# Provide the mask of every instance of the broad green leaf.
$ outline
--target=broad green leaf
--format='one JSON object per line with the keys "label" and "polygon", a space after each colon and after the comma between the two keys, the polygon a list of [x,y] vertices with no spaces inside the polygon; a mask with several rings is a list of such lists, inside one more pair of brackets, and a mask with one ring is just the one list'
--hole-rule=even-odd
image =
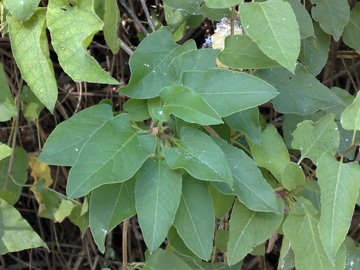
{"label": "broad green leaf", "polygon": [[12,148],[11,148],[5,144],[4,144],[0,142],[0,161],[4,159],[5,158],[6,158],[11,155],[13,151]]}
{"label": "broad green leaf", "polygon": [[304,186],[305,186],[305,177],[302,169],[301,166],[300,166],[295,163],[291,162],[289,163],[288,163],[283,172],[283,175],[281,179],[281,182],[287,190],[291,191],[294,190],[299,187]]}
{"label": "broad green leaf", "polygon": [[220,116],[217,113],[199,94],[184,86],[178,85],[172,85],[163,89],[159,94],[164,101],[163,112],[166,115],[172,114],[186,121],[186,122],[195,123],[203,125],[214,125],[218,124],[223,123]]}
{"label": "broad green leaf", "polygon": [[349,130],[354,130],[354,133],[352,143],[354,143],[355,136],[356,132],[356,130],[360,130],[360,94],[358,93],[355,98],[353,102],[345,108],[346,109],[342,112],[341,119],[341,124],[344,129]]}
{"label": "broad green leaf", "polygon": [[85,195],[95,188],[105,184],[117,183],[126,181],[134,175],[149,156],[155,152],[156,142],[154,135],[138,135],[131,126],[130,117],[126,114],[120,114],[106,123],[94,133],[79,151],[79,155],[74,165],[70,171],[67,184],[67,194],[69,198],[77,198]]}
{"label": "broad green leaf", "polygon": [[298,24],[294,12],[289,3],[281,0],[270,0],[263,2],[241,3],[239,10],[241,17],[241,22],[246,33],[259,47],[267,56],[276,61],[290,71],[294,72],[298,55],[300,51],[300,33]]}
{"label": "broad green leaf", "polygon": [[6,3],[6,7],[14,18],[19,21],[26,21],[31,18],[34,14],[39,4],[40,0],[8,0]]}
{"label": "broad green leaf", "polygon": [[209,190],[212,200],[214,210],[216,218],[220,219],[224,218],[225,214],[230,211],[231,208],[233,204],[234,200],[235,197],[232,195],[228,195],[221,192],[215,187],[213,185],[209,185]]}
{"label": "broad green leaf", "polygon": [[321,109],[325,109],[339,104],[343,104],[343,101],[322,84],[302,66],[298,65],[295,72],[295,76],[283,68],[276,68],[268,70],[259,70],[254,74],[257,76],[271,84],[281,93],[271,101],[275,107],[276,111],[284,114],[293,113],[303,115],[310,114]]}
{"label": "broad green leaf", "polygon": [[358,163],[347,163],[339,162],[329,154],[326,153],[321,156],[318,162],[317,171],[318,182],[319,182],[321,193],[321,215],[319,223],[319,233],[326,252],[331,261],[334,260],[339,249],[347,234],[350,227],[354,209],[359,194],[360,182],[360,168]]}
{"label": "broad green leaf", "polygon": [[64,70],[74,81],[79,82],[85,81],[88,82],[110,84],[118,84],[117,80],[111,77],[107,72],[103,70],[99,64],[86,50],[94,35],[101,30],[104,24],[95,14],[93,4],[93,0],[80,0],[74,1],[70,4],[68,0],[50,0],[47,9],[46,19],[48,28],[51,35],[51,42],[56,52],[61,66]]}
{"label": "broad green leaf", "polygon": [[39,8],[31,19],[24,23],[18,21],[10,15],[7,16],[7,21],[9,25],[9,31],[12,51],[18,67],[19,67],[22,77],[27,83],[33,92],[37,97],[46,107],[49,111],[53,112],[57,97],[57,87],[53,67],[50,59],[46,29],[45,19],[46,15],[46,9]]}
{"label": "broad green leaf", "polygon": [[87,141],[101,128],[113,118],[112,108],[108,105],[104,104],[99,104],[86,109],[76,114],[67,120],[59,124],[51,134],[47,140],[39,157],[40,160],[49,164],[63,166],[73,166],[79,154],[79,152]]}
{"label": "broad green leaf", "polygon": [[105,0],[104,7],[104,22],[103,31],[105,40],[107,45],[111,50],[113,54],[117,54],[120,48],[120,41],[118,35],[118,30],[120,22],[120,14],[118,6],[116,0]]}
{"label": "broad green leaf", "polygon": [[230,145],[226,142],[218,139],[218,143],[225,154],[231,168],[234,180],[233,188],[234,192],[238,197],[239,201],[246,205],[250,209],[254,211],[271,212],[279,212],[279,209],[274,190],[270,186],[263,177],[259,169],[251,158],[246,155],[243,151]]}
{"label": "broad green leaf", "polygon": [[185,52],[178,56],[172,61],[171,65],[174,69],[176,74],[178,84],[181,83],[184,72],[189,71],[207,71],[211,69],[216,67],[216,60],[219,54],[219,50],[213,49],[197,49],[191,50]]}
{"label": "broad green leaf", "polygon": [[127,86],[119,89],[119,92],[133,98],[144,99],[157,97],[161,89],[172,84],[176,81],[175,71],[169,67],[171,62],[178,56],[187,51],[196,49],[195,43],[193,41],[189,41],[182,45],[176,44],[172,37],[170,29],[166,27],[162,27],[145,38],[131,57],[129,62],[131,73],[131,77]]}
{"label": "broad green leaf", "polygon": [[345,26],[344,31],[342,36],[344,43],[350,47],[355,49],[359,54],[360,52],[360,3],[357,3],[353,9],[351,10],[349,23]]}
{"label": "broad green leaf", "polygon": [[309,158],[315,165],[319,157],[325,152],[329,152],[334,155],[339,146],[340,140],[338,128],[334,120],[334,114],[327,114],[316,122],[310,120],[306,120],[298,124],[296,129],[293,133],[294,138],[291,145],[293,149],[297,149],[301,151],[301,156],[298,163],[299,163],[305,158]]}
{"label": "broad green leaf", "polygon": [[11,157],[10,156],[0,161],[0,197],[8,203],[13,205],[17,202],[20,197],[23,186],[27,180],[28,172],[27,173],[28,164],[28,160],[26,151],[20,147],[16,147],[13,151],[13,160],[11,169],[10,174],[8,174],[9,166]]}
{"label": "broad green leaf", "polygon": [[245,73],[221,69],[212,69],[206,72],[185,72],[183,78],[183,84],[201,95],[208,103],[220,116],[224,117],[249,108],[255,107],[268,101],[273,98],[278,94],[274,87],[260,79]]}
{"label": "broad green leaf", "polygon": [[170,119],[170,115],[168,114],[164,114],[163,108],[164,104],[163,100],[161,98],[157,97],[155,98],[154,98],[147,100],[148,110],[149,113],[152,119],[153,120],[157,121],[168,122]]}
{"label": "broad green leaf", "polygon": [[282,240],[281,248],[280,253],[278,265],[277,270],[291,270],[295,268],[295,259],[293,249],[292,251],[291,246],[289,240],[284,236]]}
{"label": "broad green leaf", "polygon": [[167,270],[171,269],[182,270],[191,270],[191,268],[183,261],[177,256],[173,253],[160,249],[158,249],[158,250],[149,256],[145,262],[145,264],[149,269],[154,270]]}
{"label": "broad green leaf", "polygon": [[299,195],[303,196],[305,198],[310,201],[315,208],[316,210],[320,211],[321,207],[320,198],[320,189],[319,185],[317,181],[308,181],[306,184],[305,188],[299,192]]}
{"label": "broad green leaf", "polygon": [[311,11],[313,19],[319,22],[322,29],[327,33],[333,35],[335,41],[338,41],[343,31],[344,27],[348,24],[350,16],[350,9],[349,4],[347,0],[311,0],[312,4],[314,5]]}
{"label": "broad green leaf", "polygon": [[4,122],[9,120],[13,117],[17,117],[17,112],[15,104],[11,94],[10,89],[8,85],[3,67],[3,66],[0,62],[0,122]]}
{"label": "broad green leaf", "polygon": [[311,37],[301,40],[301,49],[299,59],[304,66],[308,69],[311,74],[315,76],[319,74],[326,64],[328,59],[328,55],[330,47],[330,39],[331,41],[330,35],[326,34],[320,27],[318,23],[314,23],[315,37]]}
{"label": "broad green leaf", "polygon": [[315,36],[314,35],[314,30],[313,23],[312,19],[310,15],[303,4],[302,5],[301,0],[286,0],[291,6],[295,14],[299,27],[301,39],[302,39]]}
{"label": "broad green leaf", "polygon": [[89,225],[95,242],[99,250],[104,254],[105,250],[104,241],[107,234],[113,230],[118,224],[131,217],[136,214],[134,193],[135,185],[135,179],[131,179],[123,183],[119,183],[100,186],[94,190],[91,194],[89,208]]}
{"label": "broad green leaf", "polygon": [[88,201],[85,196],[85,198],[83,204],[79,204],[74,207],[69,217],[69,220],[80,229],[83,237],[86,231],[89,226],[89,213]]}
{"label": "broad green leaf", "polygon": [[277,177],[277,180],[281,181],[284,170],[290,161],[290,157],[285,144],[281,136],[273,125],[267,125],[267,127],[262,131],[261,136],[261,144],[257,145],[248,140],[247,141],[250,147],[252,156],[256,164],[261,167],[265,168],[271,172],[273,176]]}
{"label": "broad green leaf", "polygon": [[161,245],[174,221],[176,212],[180,202],[182,182],[181,174],[178,173],[170,169],[167,165],[164,160],[160,159],[154,160],[150,159],[144,163],[144,164],[136,176],[135,197],[136,203],[136,208],[139,224],[146,244],[150,252],[155,251]]}
{"label": "broad green leaf", "polygon": [[129,115],[132,121],[142,121],[150,118],[150,115],[148,109],[148,102],[147,100],[129,99],[124,105],[124,111],[126,111]]}
{"label": "broad green leaf", "polygon": [[233,6],[237,5],[243,2],[243,0],[205,0],[205,4],[210,8],[216,9],[223,8],[229,8]]}
{"label": "broad green leaf", "polygon": [[233,180],[231,173],[231,170],[224,154],[220,147],[208,136],[199,130],[187,127],[182,127],[180,134],[181,140],[177,143],[175,147],[167,148],[169,147],[163,147],[163,153],[167,163],[171,169],[176,169],[183,168],[193,177],[201,180],[225,182],[232,186]]}
{"label": "broad green leaf", "polygon": [[237,131],[239,131],[245,134],[252,142],[256,144],[260,144],[261,128],[260,122],[259,119],[259,109],[255,107],[253,108],[241,111],[231,115],[224,118],[225,122],[233,129]]}
{"label": "broad green leaf", "polygon": [[230,232],[227,250],[228,254],[228,264],[233,265],[242,260],[247,254],[251,252],[254,247],[266,241],[270,237],[272,233],[278,229],[283,219],[283,214],[255,212],[248,210],[245,206],[238,202],[236,202],[233,209],[230,221]]}
{"label": "broad green leaf", "polygon": [[349,237],[347,237],[344,243],[346,247],[346,265],[345,270],[359,270],[360,268],[360,247]]}
{"label": "broad green leaf", "polygon": [[168,243],[168,245],[172,248],[178,253],[183,256],[185,256],[196,259],[199,258],[191,252],[187,247],[184,242],[178,234],[175,228],[176,227],[171,227],[169,230],[167,237]]}
{"label": "broad green leaf", "polygon": [[330,262],[326,254],[322,243],[320,239],[318,227],[319,220],[318,217],[318,213],[309,201],[301,197],[291,210],[289,215],[283,225],[283,231],[286,238],[289,239],[290,243],[295,255],[295,259],[296,269],[301,270],[308,270],[312,269],[321,270],[335,270],[344,269],[345,265],[345,248],[340,249],[336,257],[335,266]]}
{"label": "broad green leaf", "polygon": [[73,201],[67,199],[66,196],[53,190],[46,187],[46,183],[43,179],[31,186],[30,190],[34,193],[35,197],[39,204],[38,215],[39,217],[46,218],[53,220],[56,222],[61,222],[70,215],[76,205]]}
{"label": "broad green leaf", "polygon": [[202,4],[200,8],[200,11],[203,16],[206,17],[211,20],[218,21],[219,21],[224,18],[230,18],[231,16],[231,11],[229,8],[215,9],[210,8],[206,5]]}
{"label": "broad green leaf", "polygon": [[33,93],[29,87],[28,86],[24,86],[21,93],[21,100],[24,101],[25,105],[23,108],[23,113],[25,118],[29,121],[35,121],[39,116],[41,112],[44,108],[45,107]]}
{"label": "broad green leaf", "polygon": [[190,250],[199,257],[204,260],[208,260],[212,251],[214,235],[215,217],[209,192],[206,183],[187,176],[184,179],[180,204],[176,215],[174,225],[178,233]]}
{"label": "broad green leaf", "polygon": [[3,255],[7,253],[12,252],[20,251],[26,249],[36,248],[41,247],[48,249],[47,245],[44,242],[38,235],[31,227],[26,220],[22,218],[19,212],[12,206],[2,199],[0,197],[0,236],[1,234],[0,243],[0,255]]}
{"label": "broad green leaf", "polygon": [[220,54],[219,59],[224,65],[235,68],[244,68],[248,69],[253,68],[266,68],[280,66],[277,62],[267,57],[259,48],[257,44],[248,37],[250,36],[242,35],[231,35],[225,38],[225,48]]}

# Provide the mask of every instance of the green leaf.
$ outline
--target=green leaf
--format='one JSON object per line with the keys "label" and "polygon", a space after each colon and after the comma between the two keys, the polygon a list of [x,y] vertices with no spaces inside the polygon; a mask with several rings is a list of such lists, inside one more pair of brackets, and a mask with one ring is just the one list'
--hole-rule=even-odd
{"label": "green leaf", "polygon": [[178,234],[175,228],[176,227],[171,227],[169,230],[167,237],[168,243],[168,245],[172,248],[178,253],[183,256],[186,256],[195,259],[197,259],[197,256],[192,253],[187,247],[184,242]]}
{"label": "green leaf", "polygon": [[325,152],[329,152],[334,155],[339,146],[340,140],[338,128],[334,120],[334,114],[327,114],[316,122],[309,120],[304,121],[298,124],[296,129],[293,133],[294,138],[291,144],[293,149],[297,149],[301,151],[301,156],[298,163],[300,163],[304,158],[308,158],[312,160],[315,165],[319,157]]}
{"label": "green leaf", "polygon": [[239,131],[245,134],[252,142],[256,144],[260,144],[261,128],[260,122],[259,119],[259,109],[255,107],[250,109],[244,110],[231,115],[224,118],[225,122],[233,129],[237,131]]}
{"label": "green leaf", "polygon": [[350,47],[355,49],[359,54],[360,52],[360,3],[357,3],[353,9],[351,10],[349,23],[345,26],[344,31],[342,36],[344,43]]}
{"label": "green leaf", "polygon": [[95,33],[101,30],[104,24],[96,15],[94,11],[93,0],[80,0],[74,1],[70,4],[67,0],[50,0],[47,9],[47,26],[51,35],[51,42],[56,52],[61,66],[64,70],[74,81],[79,82],[85,81],[88,82],[110,84],[118,84],[118,81],[111,77],[107,72],[103,70],[95,59],[87,53],[86,49],[90,43]]}
{"label": "green leaf", "polygon": [[171,63],[171,67],[173,67],[175,71],[178,83],[181,83],[184,72],[189,71],[207,71],[211,69],[216,67],[216,60],[219,54],[219,50],[211,49],[196,49],[194,50],[190,50],[183,53],[175,58]]}
{"label": "green leaf", "polygon": [[157,97],[158,98],[154,98],[147,100],[148,106],[148,111],[152,119],[156,121],[156,120],[159,121],[166,122],[170,121],[170,115],[166,114],[164,114],[163,108],[164,104],[163,100],[161,98]]}
{"label": "green leaf", "polygon": [[21,93],[21,100],[23,100],[25,104],[23,111],[24,117],[29,121],[35,121],[39,116],[41,112],[44,108],[45,107],[39,100],[31,91],[31,90],[28,86],[24,86]]}
{"label": "green leaf", "polygon": [[280,93],[279,95],[272,100],[272,102],[277,112],[286,114],[289,113],[294,113],[302,115],[310,114],[321,109],[329,108],[339,104],[343,104],[343,101],[322,84],[302,66],[298,65],[294,75],[283,68],[276,68],[268,70],[259,70],[255,72],[255,75],[273,85]]}
{"label": "green leaf", "polygon": [[150,268],[148,269],[155,270],[167,270],[171,269],[182,270],[191,270],[191,268],[183,261],[177,256],[173,253],[160,249],[159,249],[148,257],[145,263],[145,265]]}
{"label": "green leaf", "polygon": [[89,225],[95,242],[99,250],[103,253],[105,252],[104,242],[106,235],[114,229],[117,225],[133,216],[136,212],[134,191],[135,187],[135,179],[131,179],[123,183],[104,185],[95,189],[91,194],[89,208]]}
{"label": "green leaf", "polygon": [[172,86],[164,88],[159,94],[164,101],[163,112],[166,115],[172,114],[186,121],[186,122],[195,123],[203,125],[214,125],[218,124],[223,123],[220,116],[217,113],[200,95],[194,92],[190,89],[184,86],[176,85],[172,85]]}
{"label": "green leaf", "polygon": [[229,237],[229,231],[226,231],[222,229],[220,229],[216,231],[215,241],[215,245],[217,249],[218,249],[222,252],[227,252],[227,244]]}
{"label": "green leaf", "polygon": [[103,31],[105,40],[108,47],[109,47],[113,54],[117,54],[120,48],[120,41],[118,35],[118,30],[120,22],[120,14],[118,6],[116,0],[105,0],[104,7],[104,22]]}
{"label": "green leaf", "polygon": [[270,0],[263,2],[241,3],[239,10],[241,17],[241,22],[246,33],[259,47],[267,56],[276,61],[290,71],[294,72],[298,55],[300,51],[300,36],[299,27],[294,13],[289,3],[279,0]]}
{"label": "green leaf", "polygon": [[319,22],[322,29],[327,33],[333,35],[335,41],[339,40],[345,26],[348,24],[350,16],[350,8],[347,0],[311,0],[312,4],[314,5],[311,11],[313,19]]}
{"label": "green leaf", "polygon": [[99,104],[88,108],[75,114],[74,116],[56,126],[56,127],[47,140],[39,157],[41,161],[49,164],[63,166],[73,166],[79,154],[79,152],[87,141],[94,136],[94,134],[113,118],[112,108],[106,104]]}
{"label": "green leaf", "polygon": [[254,247],[266,241],[270,237],[272,233],[278,229],[283,219],[283,214],[255,212],[249,210],[239,202],[236,202],[234,206],[230,221],[230,232],[228,245],[227,249],[228,253],[228,264],[233,265],[242,260],[247,254],[251,252]]}
{"label": "green leaf", "polygon": [[45,180],[40,180],[35,183],[30,189],[34,194],[39,204],[38,215],[39,217],[46,218],[53,220],[56,222],[62,222],[66,217],[70,216],[71,213],[76,205],[73,201],[67,199],[64,195],[46,187],[46,183]]}
{"label": "green leaf", "polygon": [[330,47],[330,36],[323,31],[318,24],[319,23],[314,23],[315,37],[310,37],[302,40],[301,47],[301,53],[300,51],[299,59],[303,65],[307,68],[312,75],[316,76],[319,74],[326,64],[328,59],[328,55]]}
{"label": "green leaf", "polygon": [[174,221],[176,212],[180,202],[182,182],[181,175],[168,167],[164,160],[159,159],[155,160],[149,159],[142,167],[136,177],[135,195],[137,212],[139,224],[146,244],[150,252],[155,251],[161,245]]}
{"label": "green leaf", "polygon": [[186,13],[193,14],[199,14],[200,10],[200,6],[203,1],[204,0],[164,0],[163,2],[171,6],[176,9],[180,9],[185,11]]}
{"label": "green leaf", "polygon": [[225,49],[220,53],[219,60],[225,65],[234,68],[244,69],[261,68],[266,68],[280,66],[277,62],[267,57],[259,48],[257,44],[248,37],[250,36],[242,35],[231,35],[225,38]]}
{"label": "green leaf", "polygon": [[267,83],[255,77],[245,73],[221,69],[212,69],[206,72],[185,72],[183,78],[183,84],[201,95],[208,103],[220,116],[224,117],[249,108],[255,107],[268,101],[273,98],[278,94],[274,87]]}
{"label": "green leaf", "polygon": [[210,8],[216,9],[221,8],[229,8],[233,6],[237,5],[243,2],[243,0],[205,0],[205,4]]}
{"label": "green leaf", "polygon": [[326,252],[331,261],[334,260],[339,249],[347,234],[350,227],[354,209],[359,194],[360,182],[360,168],[358,163],[347,163],[339,162],[333,157],[326,153],[319,158],[317,169],[317,175],[321,193],[321,215],[319,223],[319,233]]}
{"label": "green leaf", "polygon": [[39,8],[31,19],[24,23],[16,20],[10,15],[7,16],[7,21],[9,25],[9,31],[12,51],[18,67],[19,67],[22,77],[27,83],[33,92],[37,97],[46,107],[49,111],[53,112],[57,97],[57,87],[54,72],[49,53],[48,42],[46,35],[46,26],[45,21],[46,13],[46,9]]}
{"label": "green leaf", "polygon": [[262,131],[261,136],[261,144],[257,145],[248,140],[247,141],[250,147],[252,156],[256,164],[261,167],[268,169],[279,181],[282,179],[283,172],[290,161],[290,157],[285,144],[282,138],[274,126],[270,125],[266,125],[268,126]]}
{"label": "green leaf", "polygon": [[181,141],[174,147],[169,148],[165,147],[163,149],[164,158],[171,169],[177,169],[182,168],[195,178],[207,181],[216,181],[228,183],[231,187],[233,180],[231,170],[224,154],[220,148],[209,136],[198,130],[187,127],[183,127],[180,133]]}
{"label": "green leaf", "polygon": [[289,163],[288,163],[283,172],[283,175],[281,179],[281,182],[287,190],[291,191],[294,190],[299,187],[304,186],[305,186],[305,177],[302,169],[301,166],[300,166],[295,163],[291,162]]}
{"label": "green leaf", "polygon": [[27,1],[19,0],[8,0],[6,3],[6,7],[14,18],[19,21],[26,21],[31,18],[34,14],[39,4],[40,0],[25,0]]}
{"label": "green leaf", "polygon": [[302,5],[301,0],[286,0],[291,6],[295,14],[299,27],[301,39],[302,39],[315,36],[314,35],[314,30],[313,23],[312,19],[310,15],[303,4]]}
{"label": "green leaf", "polygon": [[279,259],[278,266],[277,270],[291,270],[295,268],[295,259],[293,249],[292,251],[291,246],[289,240],[284,236],[282,240],[281,248],[280,253]]}
{"label": "green leaf", "polygon": [[79,152],[79,155],[74,165],[70,171],[67,186],[67,193],[69,198],[77,198],[85,195],[95,188],[105,184],[117,183],[126,181],[134,175],[149,156],[155,152],[156,142],[154,135],[138,135],[131,126],[130,117],[126,114],[120,114],[106,123],[93,134],[86,142]]}
{"label": "green leaf", "polygon": [[0,197],[0,232],[1,236],[0,243],[0,255],[3,255],[7,253],[12,252],[20,251],[26,249],[41,247],[48,249],[47,245],[43,241],[33,230],[26,220],[22,218],[19,212],[12,206],[2,199]]}
{"label": "green leaf", "polygon": [[4,159],[5,158],[6,158],[11,155],[13,151],[12,148],[11,148],[5,144],[4,144],[0,142],[0,161]]}
{"label": "green leaf", "polygon": [[223,18],[230,18],[231,16],[231,11],[229,8],[217,9],[212,9],[205,5],[201,5],[200,10],[201,14],[211,20],[218,21],[219,21]]}
{"label": "green leaf", "polygon": [[126,111],[129,115],[132,121],[142,121],[150,118],[150,115],[148,109],[148,101],[146,100],[130,99],[125,102],[124,107],[124,111]]}
{"label": "green leaf", "polygon": [[3,66],[0,62],[0,122],[4,122],[9,120],[13,117],[17,117],[17,112],[15,104],[13,99],[8,85],[3,67]]}
{"label": "green leaf", "polygon": [[235,196],[231,195],[227,195],[221,192],[215,187],[213,185],[209,185],[209,190],[212,200],[214,210],[216,218],[220,219],[224,218],[225,214],[230,211],[234,201]]}
{"label": "green leaf", "polygon": [[127,86],[119,89],[119,92],[133,98],[144,99],[157,97],[161,89],[172,84],[176,81],[175,71],[169,68],[172,61],[178,56],[187,51],[196,49],[195,43],[193,41],[189,41],[182,45],[176,44],[172,37],[170,29],[166,27],[162,27],[145,38],[131,57],[129,62],[131,73],[131,77]]}
{"label": "green leaf", "polygon": [[296,204],[291,210],[289,215],[283,225],[283,231],[286,238],[289,239],[290,243],[295,255],[296,269],[301,270],[317,269],[318,270],[335,270],[344,269],[345,263],[345,248],[340,249],[336,257],[336,264],[332,265],[326,254],[319,235],[318,224],[319,222],[318,217],[318,213],[308,200],[300,197]]}
{"label": "green leaf", "polygon": [[[360,94],[357,94],[353,102],[345,108],[346,109],[342,112],[341,119],[341,123],[344,129],[348,130],[352,130],[357,131],[355,130],[360,130]],[[354,138],[355,136],[355,131],[354,133]]]}
{"label": "green leaf", "polygon": [[226,142],[218,139],[218,143],[224,152],[232,170],[234,181],[233,188],[234,192],[238,197],[239,201],[246,205],[250,209],[254,211],[271,212],[279,212],[279,208],[274,190],[270,186],[263,177],[259,169],[251,158],[246,155],[243,151],[230,145]]}
{"label": "green leaf", "polygon": [[206,183],[187,176],[184,179],[180,204],[176,215],[174,225],[178,233],[190,250],[199,257],[204,260],[208,260],[211,254],[213,245],[215,218],[210,195]]}
{"label": "green leaf", "polygon": [[346,247],[346,265],[345,270],[359,270],[360,268],[360,247],[357,245],[355,243],[350,237],[347,237],[344,242]]}
{"label": "green leaf", "polygon": [[13,158],[12,167],[9,175],[8,173],[9,167],[11,157],[10,156],[0,161],[0,197],[8,203],[13,205],[17,202],[20,197],[23,186],[27,180],[28,174],[27,170],[28,166],[28,160],[26,151],[20,147],[16,147],[13,151]]}
{"label": "green leaf", "polygon": [[79,204],[75,206],[69,217],[70,221],[79,228],[82,234],[83,237],[86,231],[89,226],[89,216],[88,201],[85,196],[85,198],[83,204]]}

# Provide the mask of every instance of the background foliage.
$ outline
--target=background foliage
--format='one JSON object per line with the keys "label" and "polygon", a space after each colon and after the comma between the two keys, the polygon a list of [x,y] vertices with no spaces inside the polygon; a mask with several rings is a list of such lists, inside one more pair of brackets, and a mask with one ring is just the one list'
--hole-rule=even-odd
{"label": "background foliage", "polygon": [[360,3],[354,0],[278,0],[256,1],[230,0],[166,0],[162,1],[68,0],[30,1],[4,0],[0,2],[0,138],[0,267],[7,269],[25,267],[37,269],[232,269],[360,269],[358,202],[360,184],[359,149],[360,111],[359,79]]}

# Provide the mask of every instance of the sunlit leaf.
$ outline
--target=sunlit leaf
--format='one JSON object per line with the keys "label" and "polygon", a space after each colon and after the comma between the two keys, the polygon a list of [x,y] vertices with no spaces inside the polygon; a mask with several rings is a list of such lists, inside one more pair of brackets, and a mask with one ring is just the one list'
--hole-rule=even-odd
{"label": "sunlit leaf", "polygon": [[7,16],[7,21],[9,24],[9,31],[12,51],[17,64],[20,70],[22,77],[27,83],[33,92],[41,102],[45,105],[48,110],[52,112],[54,109],[57,98],[58,91],[53,68],[50,58],[48,45],[48,41],[46,35],[46,26],[45,21],[46,13],[46,9],[39,8],[31,19],[24,23],[17,20],[10,15]]}
{"label": "sunlit leaf", "polygon": [[39,4],[40,0],[10,0],[6,1],[6,7],[14,18],[19,21],[26,21],[32,17],[36,10]]}
{"label": "sunlit leaf", "polygon": [[241,22],[246,33],[259,47],[267,56],[276,61],[290,71],[294,73],[296,63],[300,50],[300,33],[298,24],[294,13],[289,3],[281,0],[267,0],[269,1],[260,2],[242,3],[240,6],[239,11],[241,15]]}
{"label": "sunlit leaf", "polygon": [[118,52],[120,48],[120,41],[118,35],[118,30],[120,22],[120,14],[118,6],[116,0],[105,0],[104,7],[104,24],[103,28],[104,36],[106,43],[111,50],[113,54],[119,53]]}
{"label": "sunlit leaf", "polygon": [[0,232],[1,236],[0,241],[0,255],[3,255],[7,253],[12,252],[20,251],[26,249],[41,247],[47,248],[47,246],[41,238],[36,233],[31,227],[26,220],[22,218],[19,212],[12,206],[2,199],[0,197]]}
{"label": "sunlit leaf", "polygon": [[[118,84],[117,80],[111,77],[107,72],[103,70],[99,64],[86,50],[94,35],[101,30],[104,24],[95,14],[93,4],[93,0],[79,0],[70,2],[67,0],[50,0],[47,9],[46,19],[48,28],[51,35],[51,43],[55,50],[62,68],[74,81],[79,82],[85,81],[88,82],[110,84]],[[87,22],[85,23],[78,23],[80,22]]]}
{"label": "sunlit leaf", "polygon": [[3,67],[3,66],[0,62],[0,122],[4,122],[9,120],[13,117],[17,117],[17,112],[15,104],[13,99],[6,79],[5,74]]}

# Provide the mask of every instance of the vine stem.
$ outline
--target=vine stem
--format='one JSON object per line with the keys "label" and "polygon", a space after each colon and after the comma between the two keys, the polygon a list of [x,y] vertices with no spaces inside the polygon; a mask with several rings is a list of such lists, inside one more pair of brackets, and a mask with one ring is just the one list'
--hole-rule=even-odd
{"label": "vine stem", "polygon": [[127,256],[127,243],[128,225],[129,221],[127,220],[126,219],[123,223],[122,230],[122,268],[123,270],[127,270],[128,259]]}
{"label": "vine stem", "polygon": [[235,19],[236,11],[235,6],[232,6],[231,19],[230,21],[231,25],[231,35],[234,35],[235,31]]}

